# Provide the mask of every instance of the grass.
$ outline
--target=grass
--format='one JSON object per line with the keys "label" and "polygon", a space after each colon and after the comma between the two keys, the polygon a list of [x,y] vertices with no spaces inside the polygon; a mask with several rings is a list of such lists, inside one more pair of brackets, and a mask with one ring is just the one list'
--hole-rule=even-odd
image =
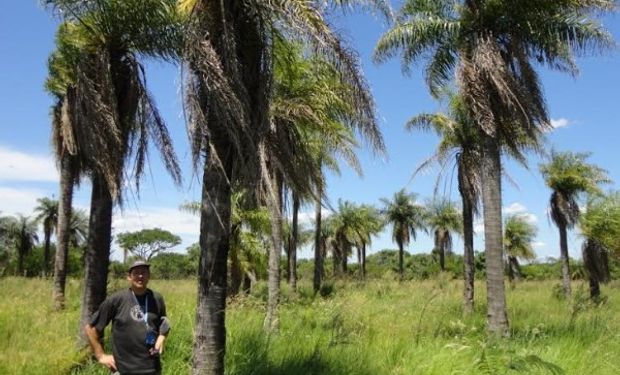
{"label": "grass", "polygon": [[[567,302],[553,297],[553,281],[524,282],[507,289],[511,339],[486,338],[485,327],[484,283],[476,284],[476,308],[473,316],[463,317],[461,307],[462,282],[441,278],[435,281],[344,283],[336,284],[332,296],[313,298],[309,285],[301,284],[299,293],[293,295],[284,285],[279,334],[268,337],[261,330],[265,307],[265,288],[259,286],[253,295],[231,301],[227,313],[227,375],[274,375],[307,374],[325,375],[418,374],[619,374],[620,368],[617,359],[620,354],[620,294],[617,284],[603,287],[607,302],[596,307],[588,302],[585,286],[575,282],[573,299]],[[79,312],[80,283],[72,279],[68,285],[68,308],[61,313],[53,312],[50,306],[51,281],[38,279],[4,278],[0,282],[0,374],[109,374],[90,360],[87,353],[76,351],[75,342]],[[188,374],[191,363],[192,337],[195,303],[195,280],[173,281],[153,280],[150,286],[165,296],[173,328],[163,357],[165,374]],[[123,281],[116,281],[110,288],[124,287]]]}

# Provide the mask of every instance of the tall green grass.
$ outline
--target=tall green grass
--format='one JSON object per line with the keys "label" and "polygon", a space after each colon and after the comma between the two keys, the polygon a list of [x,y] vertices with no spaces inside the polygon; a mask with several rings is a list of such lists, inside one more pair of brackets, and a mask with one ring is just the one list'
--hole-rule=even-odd
{"label": "tall green grass", "polygon": [[[318,375],[435,374],[619,374],[620,339],[620,293],[616,285],[608,285],[602,290],[608,301],[597,306],[588,303],[585,287],[576,282],[574,297],[569,301],[557,299],[553,293],[555,282],[523,282],[507,290],[511,335],[511,339],[487,338],[485,331],[485,304],[484,283],[476,284],[476,308],[473,315],[464,318],[461,307],[462,282],[441,277],[436,280],[420,282],[371,281],[366,283],[338,282],[328,297],[313,297],[310,284],[302,283],[298,294],[293,294],[283,285],[279,334],[269,336],[262,333],[262,323],[265,308],[266,289],[260,284],[252,295],[230,301],[227,313],[227,375],[273,375],[314,374]],[[75,351],[80,289],[76,281],[69,282],[67,311],[54,313],[49,306],[51,286],[49,281],[17,278],[0,279],[0,374],[109,374],[86,355]],[[169,281],[153,280],[150,286],[165,296],[173,326],[163,357],[165,374],[187,374],[190,368],[195,301],[195,281]],[[125,286],[119,280],[111,288]]]}

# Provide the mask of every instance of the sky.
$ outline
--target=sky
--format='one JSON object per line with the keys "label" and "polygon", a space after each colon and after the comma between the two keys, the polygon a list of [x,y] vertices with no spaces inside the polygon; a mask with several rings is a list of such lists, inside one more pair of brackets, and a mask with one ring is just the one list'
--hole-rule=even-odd
{"label": "sky", "polygon": [[[47,59],[54,46],[54,34],[59,21],[35,0],[0,1],[0,168],[0,215],[31,215],[38,197],[58,197],[58,175],[50,143],[50,109],[54,100],[42,88],[47,74]],[[332,23],[343,37],[357,52],[375,100],[388,156],[376,156],[367,148],[360,149],[359,154],[364,174],[362,178],[343,164],[341,176],[329,175],[327,192],[330,202],[336,207],[339,199],[381,206],[380,199],[392,197],[402,187],[416,194],[421,202],[433,196],[437,169],[412,177],[415,168],[433,152],[439,140],[434,134],[410,133],[404,129],[405,122],[414,115],[442,110],[442,106],[429,95],[420,66],[414,66],[410,75],[403,75],[398,58],[376,66],[371,58],[374,47],[381,34],[387,30],[385,23],[369,14],[359,11],[333,16]],[[577,59],[580,73],[577,77],[539,68],[554,130],[547,135],[546,149],[593,153],[588,160],[607,170],[613,182],[605,189],[616,189],[620,176],[618,149],[620,109],[618,90],[620,86],[620,52],[615,50],[606,53]],[[185,178],[181,187],[176,187],[165,173],[154,148],[149,157],[150,166],[142,180],[140,194],[129,188],[124,206],[115,208],[112,233],[159,227],[180,235],[184,242],[175,250],[181,252],[198,238],[199,218],[178,210],[179,203],[200,199],[200,173],[193,173],[182,107],[179,67],[155,61],[146,61],[147,83],[170,130]],[[508,161],[503,166],[513,182],[503,181],[503,214],[522,213],[539,229],[534,247],[539,259],[559,256],[558,232],[546,214],[550,193],[537,168],[543,160],[539,155],[529,155],[527,169]],[[432,236],[422,232],[405,250],[415,253],[431,251]],[[84,179],[75,194],[74,207],[89,209],[90,183]],[[396,246],[391,239],[391,228],[386,228],[371,244],[369,253]],[[455,177],[446,180],[438,191],[456,202],[460,201]],[[572,257],[580,257],[581,238],[576,230],[569,235],[569,252]],[[602,20],[616,39],[620,41],[620,20],[616,14]],[[475,250],[483,250],[482,218],[476,218]],[[313,215],[313,206],[302,207],[302,219],[308,226]],[[113,259],[120,259],[122,253],[113,242]],[[463,242],[457,236],[453,250],[459,253]],[[311,249],[302,249],[301,257],[311,257]]]}

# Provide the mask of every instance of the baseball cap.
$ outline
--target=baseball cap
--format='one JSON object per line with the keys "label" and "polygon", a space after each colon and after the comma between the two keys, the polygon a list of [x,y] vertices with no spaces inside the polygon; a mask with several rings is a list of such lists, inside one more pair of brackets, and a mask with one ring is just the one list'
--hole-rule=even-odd
{"label": "baseball cap", "polygon": [[137,260],[131,264],[127,271],[130,272],[131,272],[131,270],[137,267],[145,267],[150,268],[150,264],[143,260]]}

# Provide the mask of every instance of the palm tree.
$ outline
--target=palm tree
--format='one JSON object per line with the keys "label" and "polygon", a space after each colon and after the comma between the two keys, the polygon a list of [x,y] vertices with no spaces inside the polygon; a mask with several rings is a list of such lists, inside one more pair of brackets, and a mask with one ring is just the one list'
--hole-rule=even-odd
{"label": "palm tree", "polygon": [[563,289],[566,297],[571,295],[569,259],[567,240],[567,230],[572,228],[579,218],[580,212],[577,199],[581,193],[600,194],[599,184],[609,182],[606,172],[597,166],[586,162],[590,154],[586,153],[558,152],[552,151],[550,159],[548,163],[540,165],[540,169],[546,184],[552,191],[549,212],[551,218],[558,228],[560,237],[560,258],[562,265]]}
{"label": "palm tree", "polygon": [[50,255],[50,245],[51,237],[55,230],[58,222],[58,201],[47,198],[37,198],[38,205],[34,210],[37,215],[34,219],[42,223],[44,236],[44,246],[43,273],[46,277],[49,271]]}
{"label": "palm tree", "polygon": [[70,242],[69,228],[72,215],[71,209],[74,185],[79,183],[80,178],[85,169],[84,162],[77,153],[76,138],[78,133],[74,119],[76,102],[74,84],[76,80],[76,68],[79,54],[76,50],[71,24],[65,23],[58,29],[56,37],[56,50],[51,55],[48,61],[48,76],[45,83],[46,90],[55,97],[56,101],[51,110],[52,126],[52,142],[60,177],[59,196],[56,234],[57,242],[54,266],[54,277],[52,298],[54,310],[60,310],[64,308],[65,298],[65,288],[67,269],[67,260]]}
{"label": "palm tree", "polygon": [[542,3],[536,0],[501,0],[495,1],[473,0],[439,0],[434,2],[406,0],[397,16],[398,22],[382,36],[376,48],[375,59],[382,62],[401,51],[404,68],[429,56],[425,69],[426,81],[432,94],[436,96],[456,72],[457,83],[469,114],[476,124],[482,145],[483,206],[487,276],[487,327],[490,332],[502,335],[508,335],[508,323],[504,288],[501,213],[501,170],[500,146],[505,139],[504,146],[519,154],[524,142],[537,144],[542,132],[551,126],[540,82],[533,63],[543,64],[555,69],[575,74],[577,70],[573,54],[608,47],[612,44],[611,35],[591,17],[615,8],[614,0],[591,1],[587,0],[569,1],[553,0]]}
{"label": "palm tree", "polygon": [[588,202],[586,210],[579,218],[579,226],[582,234],[585,240],[582,246],[582,252],[584,264],[588,274],[590,289],[590,296],[593,301],[597,301],[600,297],[600,283],[604,283],[610,279],[609,265],[608,263],[609,253],[616,255],[620,253],[620,245],[617,240],[620,236],[620,192],[611,192],[603,196],[591,196]]}
{"label": "palm tree", "polygon": [[417,230],[422,229],[426,230],[425,211],[423,207],[415,203],[416,195],[412,193],[408,193],[403,189],[395,193],[391,201],[383,197],[381,200],[385,207],[381,212],[385,217],[385,223],[393,225],[392,238],[397,244],[399,249],[399,271],[401,280],[404,275],[404,246],[408,245],[411,239],[415,240],[416,236]]}
{"label": "palm tree", "polygon": [[[441,138],[435,154],[423,162],[416,170],[414,176],[420,171],[429,167],[434,161],[440,165],[441,171],[452,170],[450,166],[453,160],[457,168],[458,189],[461,197],[463,225],[464,255],[464,312],[473,313],[474,297],[474,227],[473,222],[474,216],[478,214],[481,186],[481,171],[479,167],[479,161],[481,157],[481,147],[474,121],[469,116],[461,98],[455,94],[448,94],[448,113],[424,114],[418,115],[409,120],[406,125],[406,129],[434,130]],[[439,185],[442,172],[437,178],[435,189],[435,195]]]}
{"label": "palm tree", "polygon": [[364,279],[366,274],[366,246],[371,244],[372,237],[378,235],[383,230],[385,223],[381,214],[376,208],[370,205],[362,205],[357,209],[357,213],[359,225],[357,230],[358,232],[358,241],[356,245],[358,252],[359,273],[360,279]]}
{"label": "palm tree", "polygon": [[6,238],[9,245],[14,250],[17,255],[17,264],[16,275],[25,275],[24,265],[24,261],[26,257],[31,251],[34,246],[38,243],[39,239],[37,233],[37,228],[38,224],[37,220],[22,215],[18,215],[14,217],[11,216],[5,219],[4,228]]}
{"label": "palm tree", "polygon": [[[82,298],[81,328],[105,298],[110,249],[112,209],[114,202],[122,202],[122,188],[125,166],[131,158],[135,157],[134,173],[137,189],[144,167],[150,137],[163,155],[164,164],[176,182],[180,183],[180,172],[167,130],[148,91],[139,55],[166,58],[175,58],[180,39],[175,0],[111,1],[46,0],[45,3],[57,9],[65,21],[58,31],[70,34],[64,41],[71,47],[59,46],[58,54],[65,55],[66,66],[74,80],[65,85],[69,89],[64,93],[66,98],[74,90],[75,100],[70,111],[70,122],[76,132],[74,140],[77,154],[84,158],[92,184],[92,188],[85,270],[85,286]],[[80,328],[81,344],[86,343]]]}
{"label": "palm tree", "polygon": [[[264,254],[260,245],[264,243],[263,239],[269,235],[270,227],[270,220],[268,211],[263,207],[253,207],[248,198],[248,194],[242,191],[234,191],[231,198],[232,203],[230,245],[228,262],[230,273],[230,277],[228,295],[233,296],[238,294],[242,285],[247,285],[248,277],[251,282],[255,282],[258,271],[263,268]],[[183,203],[178,209],[200,216],[201,208],[201,203],[197,201]]]}
{"label": "palm tree", "polygon": [[71,212],[71,218],[70,218],[68,231],[69,243],[74,247],[80,247],[85,243],[88,236],[88,227],[89,219],[87,214],[85,210],[78,209]]}
{"label": "palm tree", "polygon": [[532,243],[535,238],[537,231],[536,226],[528,222],[525,216],[521,215],[511,215],[506,218],[504,225],[504,247],[506,254],[506,264],[509,280],[512,281],[521,277],[520,265],[517,259],[531,260],[535,259],[536,255],[532,246]]}
{"label": "palm tree", "polygon": [[[189,0],[183,2],[183,6],[191,16],[184,56],[188,64],[186,103],[193,142],[192,147],[196,167],[205,150],[201,223],[201,256],[194,352],[192,369],[194,373],[222,374],[224,366],[225,330],[224,320],[226,287],[226,261],[229,243],[231,185],[260,189],[272,216],[272,230],[273,244],[269,262],[270,273],[268,311],[264,325],[270,330],[277,326],[277,307],[279,295],[279,263],[281,236],[281,200],[275,175],[290,182],[301,174],[304,182],[313,170],[294,163],[300,160],[309,160],[299,148],[289,147],[300,143],[293,127],[280,128],[276,122],[270,121],[270,85],[272,81],[272,62],[274,40],[284,33],[304,42],[309,42],[341,71],[340,79],[352,88],[352,100],[356,102],[355,110],[366,118],[374,119],[374,107],[365,82],[359,73],[356,60],[330,29],[316,3],[307,1],[259,2]],[[375,121],[364,123],[360,130],[379,139]]]}
{"label": "palm tree", "polygon": [[426,225],[429,231],[432,231],[434,236],[434,252],[438,253],[440,266],[441,271],[445,271],[445,256],[452,253],[452,232],[462,234],[463,222],[462,217],[454,203],[446,199],[436,198],[426,204]]}
{"label": "palm tree", "polygon": [[352,247],[355,246],[361,247],[361,243],[367,240],[364,233],[364,225],[360,207],[349,201],[345,201],[339,200],[337,209],[330,218],[330,223],[333,239],[331,248],[334,264],[334,276],[345,276],[347,271],[347,261],[352,252]]}

